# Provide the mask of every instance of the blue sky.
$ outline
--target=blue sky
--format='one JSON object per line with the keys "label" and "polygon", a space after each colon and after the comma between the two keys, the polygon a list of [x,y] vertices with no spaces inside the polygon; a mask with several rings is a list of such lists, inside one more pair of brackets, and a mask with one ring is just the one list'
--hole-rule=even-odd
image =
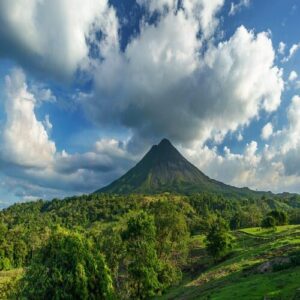
{"label": "blue sky", "polygon": [[0,207],[19,201],[26,201],[41,198],[49,199],[94,191],[122,174],[137,162],[152,144],[165,137],[169,138],[187,158],[208,175],[229,184],[263,190],[300,192],[300,120],[300,33],[300,7],[296,0],[211,0],[148,0],[95,0],[79,1],[55,0],[9,1],[4,0],[0,6]]}

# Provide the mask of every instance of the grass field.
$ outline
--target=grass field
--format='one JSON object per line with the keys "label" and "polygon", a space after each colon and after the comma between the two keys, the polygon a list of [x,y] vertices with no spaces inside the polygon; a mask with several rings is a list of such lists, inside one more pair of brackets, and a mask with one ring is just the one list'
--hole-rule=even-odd
{"label": "grass field", "polygon": [[200,299],[231,300],[235,299],[252,300],[268,299],[293,300],[300,299],[300,267],[293,263],[287,263],[291,258],[300,253],[300,226],[289,226],[278,227],[274,230],[264,230],[260,228],[254,228],[244,229],[233,233],[235,237],[235,243],[234,252],[229,255],[226,260],[215,266],[205,253],[203,239],[202,237],[195,237],[194,245],[196,246],[192,257],[190,269],[182,283],[178,286],[171,289],[164,295],[157,299]]}

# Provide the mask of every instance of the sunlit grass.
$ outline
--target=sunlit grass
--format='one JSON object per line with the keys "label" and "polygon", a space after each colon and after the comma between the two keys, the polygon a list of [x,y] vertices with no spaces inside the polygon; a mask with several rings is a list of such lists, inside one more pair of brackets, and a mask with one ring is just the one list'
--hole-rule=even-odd
{"label": "sunlit grass", "polygon": [[[280,271],[261,274],[257,270],[258,266],[277,257],[289,256],[296,251],[300,251],[300,226],[290,225],[277,227],[275,230],[270,230],[258,228],[249,228],[240,230],[233,233],[235,237],[235,244],[233,252],[225,261],[216,265],[211,261],[209,267],[191,280],[187,275],[182,284],[169,290],[166,294],[158,299],[207,299],[224,300],[241,299],[246,300],[273,299],[283,300],[300,299],[300,267],[292,266]],[[193,238],[203,246],[203,236],[198,236]]]}

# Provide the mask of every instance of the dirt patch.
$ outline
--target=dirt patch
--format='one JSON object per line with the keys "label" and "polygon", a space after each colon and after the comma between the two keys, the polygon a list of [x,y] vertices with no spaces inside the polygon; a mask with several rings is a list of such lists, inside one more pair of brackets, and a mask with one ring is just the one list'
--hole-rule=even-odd
{"label": "dirt patch", "polygon": [[278,267],[286,265],[291,263],[291,258],[289,257],[278,257],[263,263],[258,266],[255,271],[258,273],[264,273],[273,272],[275,267]]}

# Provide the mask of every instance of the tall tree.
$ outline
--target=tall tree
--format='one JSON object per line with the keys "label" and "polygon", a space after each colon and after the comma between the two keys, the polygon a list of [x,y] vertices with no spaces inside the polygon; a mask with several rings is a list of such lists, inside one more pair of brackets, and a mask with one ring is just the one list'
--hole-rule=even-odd
{"label": "tall tree", "polygon": [[127,229],[123,232],[122,237],[126,243],[128,266],[128,279],[130,291],[130,299],[147,299],[150,297],[155,295],[160,289],[160,283],[158,278],[160,267],[160,263],[157,256],[155,240],[156,234],[156,230],[153,216],[150,215],[145,212],[139,212],[128,220],[127,225]]}
{"label": "tall tree", "polygon": [[113,299],[114,295],[111,277],[102,255],[94,252],[92,244],[81,235],[77,233],[73,233],[62,229],[60,229],[51,235],[47,244],[39,250],[32,264],[26,272],[21,284],[21,291],[22,297],[29,299]]}
{"label": "tall tree", "polygon": [[206,238],[206,248],[208,252],[214,259],[216,261],[226,254],[228,251],[232,246],[232,237],[229,232],[229,227],[226,221],[220,217],[218,217],[216,221],[212,224],[210,225]]}

